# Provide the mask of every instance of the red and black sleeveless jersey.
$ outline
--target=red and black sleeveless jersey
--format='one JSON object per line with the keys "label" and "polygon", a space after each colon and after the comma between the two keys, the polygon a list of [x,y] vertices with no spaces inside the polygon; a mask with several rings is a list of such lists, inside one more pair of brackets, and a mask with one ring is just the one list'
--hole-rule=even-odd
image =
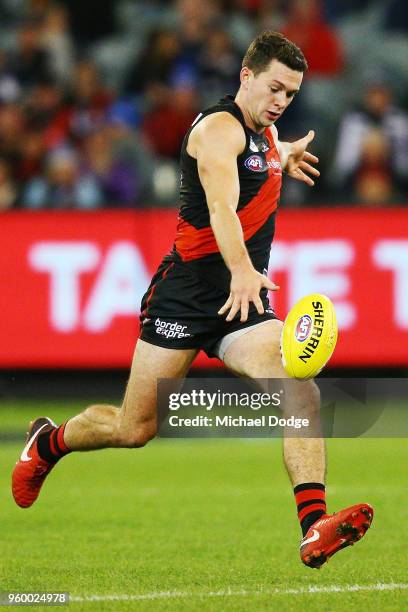
{"label": "red and black sleeveless jersey", "polygon": [[261,134],[254,132],[246,125],[242,112],[232,96],[227,96],[199,115],[184,138],[181,151],[180,207],[177,230],[172,256],[215,285],[227,289],[230,281],[230,274],[219,251],[210,223],[210,217],[205,194],[199,178],[196,160],[187,153],[188,138],[193,127],[206,116],[219,112],[229,112],[240,122],[245,132],[246,142],[245,150],[237,157],[240,191],[237,213],[241,223],[246,247],[255,268],[262,273],[268,266],[270,250],[274,232],[274,218],[281,190],[282,172],[279,155],[271,132],[267,129]]}

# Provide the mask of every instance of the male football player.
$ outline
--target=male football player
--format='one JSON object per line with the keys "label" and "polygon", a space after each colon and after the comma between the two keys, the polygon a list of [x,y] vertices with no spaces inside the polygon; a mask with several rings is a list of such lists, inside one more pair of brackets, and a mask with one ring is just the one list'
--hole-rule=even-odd
{"label": "male football player", "polygon": [[[315,136],[313,131],[294,143],[280,142],[275,124],[299,91],[307,64],[301,50],[280,34],[266,30],[252,42],[243,59],[239,89],[235,97],[229,95],[198,115],[185,137],[181,152],[180,214],[174,248],[162,261],[142,301],[140,338],[137,343],[126,393],[121,407],[95,404],[58,427],[48,418],[38,418],[31,423],[27,443],[13,473],[13,494],[18,505],[28,508],[36,499],[44,480],[60,458],[70,452],[115,447],[143,447],[157,432],[156,385],[158,378],[183,378],[200,349],[222,360],[227,368],[235,374],[256,379],[286,378],[279,349],[282,324],[269,305],[267,293],[278,289],[266,276],[283,172],[311,186],[319,173],[314,165],[319,160],[306,149]],[[313,437],[284,437],[284,461],[293,485],[299,520],[303,534],[300,551],[302,562],[311,567],[320,567],[331,555],[362,537],[370,525],[374,510],[367,504],[358,504],[334,514],[327,514],[325,498],[325,450],[323,438],[317,434]],[[313,431],[319,431],[319,394],[315,382],[292,382],[289,400],[297,415],[308,418]]]}

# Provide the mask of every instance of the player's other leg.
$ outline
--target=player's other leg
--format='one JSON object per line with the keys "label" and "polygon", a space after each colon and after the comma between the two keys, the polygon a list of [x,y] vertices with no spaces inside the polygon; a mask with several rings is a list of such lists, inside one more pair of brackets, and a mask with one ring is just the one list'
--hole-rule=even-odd
{"label": "player's other leg", "polygon": [[[293,416],[309,419],[308,438],[294,430],[285,429],[283,443],[284,461],[293,485],[299,518],[303,535],[300,552],[302,561],[310,567],[319,567],[336,552],[360,539],[370,526],[374,510],[367,504],[359,504],[329,516],[326,511],[325,490],[326,457],[324,440],[321,434],[320,421],[320,395],[317,385],[312,381],[297,381],[289,379],[282,365],[280,354],[280,337],[283,323],[275,319],[247,329],[246,333],[233,340],[226,350],[223,359],[226,366],[236,374],[255,379],[283,379],[285,401],[283,406],[284,416]],[[265,391],[269,391],[267,382]]]}
{"label": "player's other leg", "polygon": [[183,378],[187,372],[197,353],[197,349],[177,350],[164,348],[139,340],[135,349],[130,376],[122,406],[100,405],[91,406],[59,427],[48,418],[42,417],[32,422],[27,437],[27,443],[12,473],[12,489],[15,502],[22,507],[29,507],[37,498],[44,480],[61,457],[72,451],[83,451],[114,447],[138,448],[143,446],[157,434],[157,379],[162,378]]}

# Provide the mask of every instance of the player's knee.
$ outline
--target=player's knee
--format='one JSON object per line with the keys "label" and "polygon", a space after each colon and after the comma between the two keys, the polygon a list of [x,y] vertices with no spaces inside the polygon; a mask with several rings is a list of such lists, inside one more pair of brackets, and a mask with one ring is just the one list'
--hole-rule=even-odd
{"label": "player's knee", "polygon": [[297,411],[302,413],[302,416],[311,417],[319,413],[320,409],[320,391],[318,387],[314,381],[310,380],[302,384],[302,388],[301,392],[298,397],[297,407]]}
{"label": "player's knee", "polygon": [[149,421],[137,425],[134,428],[120,431],[119,436],[120,442],[119,446],[126,448],[140,448],[144,446],[157,435],[157,426],[155,421]]}

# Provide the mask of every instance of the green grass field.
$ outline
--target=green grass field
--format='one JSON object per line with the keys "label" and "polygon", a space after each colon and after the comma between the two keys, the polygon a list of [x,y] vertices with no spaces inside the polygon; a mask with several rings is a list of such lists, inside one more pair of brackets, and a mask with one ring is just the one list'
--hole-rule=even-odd
{"label": "green grass field", "polygon": [[[4,403],[0,405],[1,463],[1,542],[0,591],[68,591],[73,599],[69,608],[75,610],[302,610],[401,610],[408,607],[406,500],[406,474],[408,447],[405,439],[329,440],[328,447],[329,458],[328,501],[330,511],[361,501],[369,501],[377,510],[372,527],[362,542],[339,553],[319,571],[302,566],[297,552],[300,536],[293,497],[281,460],[281,441],[255,440],[157,440],[140,450],[112,450],[71,455],[61,462],[47,480],[38,502],[29,510],[19,509],[13,502],[9,486],[11,469],[22,447],[24,430],[30,417],[45,413],[59,421],[81,409],[81,405],[35,404]],[[20,444],[12,436],[21,431]],[[101,596],[100,600],[88,601],[90,596]]]}

